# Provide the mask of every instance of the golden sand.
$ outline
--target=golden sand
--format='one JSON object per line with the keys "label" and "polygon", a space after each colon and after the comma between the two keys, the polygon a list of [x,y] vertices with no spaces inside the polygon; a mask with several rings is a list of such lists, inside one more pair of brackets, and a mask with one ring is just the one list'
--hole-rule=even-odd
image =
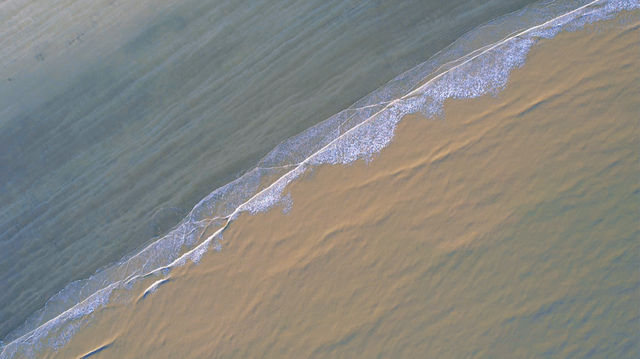
{"label": "golden sand", "polygon": [[254,216],[244,214],[226,230],[222,253],[209,252],[200,263],[178,268],[158,291],[130,305],[113,304],[96,314],[91,324],[57,352],[47,353],[47,357],[76,358],[108,345],[90,358],[218,358],[291,357],[361,358],[525,357],[578,355],[619,356],[637,353],[637,307],[638,289],[634,277],[638,248],[638,122],[640,83],[640,27],[636,16],[624,25],[596,24],[578,32],[563,33],[534,47],[523,67],[513,72],[507,88],[499,95],[446,103],[444,119],[404,118],[393,141],[372,163],[320,167],[288,187],[295,203],[288,214],[276,209]]}

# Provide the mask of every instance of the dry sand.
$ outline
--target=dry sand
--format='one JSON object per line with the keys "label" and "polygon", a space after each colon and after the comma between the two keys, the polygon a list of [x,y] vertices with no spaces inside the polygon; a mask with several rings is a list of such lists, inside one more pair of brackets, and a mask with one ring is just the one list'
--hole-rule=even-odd
{"label": "dry sand", "polygon": [[523,67],[513,72],[506,89],[498,95],[446,103],[444,118],[428,120],[411,115],[400,123],[392,144],[370,163],[320,167],[288,187],[295,203],[287,215],[278,208],[255,216],[244,214],[227,229],[221,253],[209,252],[199,264],[179,268],[157,292],[129,305],[113,304],[96,314],[91,324],[75,336],[67,346],[46,357],[77,358],[108,344],[90,358],[237,358],[260,357],[393,358],[589,356],[600,357],[632,357],[638,353],[638,222],[638,120],[640,112],[640,32],[637,12],[623,26],[604,21],[577,32],[560,34],[535,46]]}

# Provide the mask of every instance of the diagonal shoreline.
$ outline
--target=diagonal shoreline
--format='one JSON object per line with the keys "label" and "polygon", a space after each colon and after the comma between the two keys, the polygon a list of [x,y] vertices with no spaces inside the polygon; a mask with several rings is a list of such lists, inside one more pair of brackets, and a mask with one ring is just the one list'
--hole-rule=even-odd
{"label": "diagonal shoreline", "polygon": [[[383,108],[352,127],[309,156],[299,163],[285,166],[294,168],[281,176],[268,186],[241,204],[229,215],[222,217],[215,217],[210,220],[220,219],[227,220],[222,226],[200,244],[188,251],[166,266],[160,267],[143,274],[132,275],[125,279],[117,281],[97,291],[82,301],[55,317],[9,343],[4,345],[0,354],[4,354],[8,346],[33,339],[41,329],[53,326],[58,319],[65,319],[74,314],[74,309],[111,290],[122,284],[131,282],[136,279],[143,278],[185,263],[189,259],[196,255],[204,253],[213,240],[222,234],[229,225],[241,212],[250,211],[247,207],[282,184],[286,185],[304,171],[311,161],[354,131],[370,122],[380,114],[391,108],[396,104],[415,95],[439,78],[490,51],[518,37],[551,24],[558,20],[580,11],[594,4],[604,2],[601,0],[596,0],[540,24],[517,33],[490,45],[485,46],[459,58],[441,65],[436,72],[448,64],[457,63],[456,65],[444,71],[403,96],[388,102]],[[154,242],[135,255],[136,256],[152,246]],[[385,102],[370,106],[380,105]]]}
{"label": "diagonal shoreline", "polygon": [[[629,195],[640,188],[635,182],[634,117],[637,101],[633,95],[640,64],[636,59],[639,10],[621,13],[578,30],[572,23],[550,40],[544,40],[551,30],[533,32],[544,37],[529,52],[522,67],[514,67],[504,88],[480,97],[448,99],[438,120],[427,120],[429,112],[408,114],[397,125],[392,142],[370,162],[358,160],[345,166],[314,166],[286,187],[282,196],[291,195],[295,205],[285,215],[280,204],[256,215],[242,213],[224,232],[223,253],[207,253],[198,261],[135,282],[131,290],[116,289],[110,303],[84,318],[60,324],[38,343],[58,339],[64,327],[79,327],[73,337],[63,347],[39,349],[35,356],[76,358],[112,340],[115,346],[98,355],[109,357],[299,357],[422,357],[466,357],[478,353],[489,357],[528,356],[586,356],[594,350],[602,357],[631,357],[635,347],[635,324],[623,319],[635,311],[636,287],[630,277],[637,247],[630,239],[636,234],[632,212],[639,206]],[[493,77],[479,72],[483,66],[502,63],[497,54],[512,54],[533,36],[525,36],[454,72],[426,91],[435,95],[449,84],[465,85],[469,76]],[[311,162],[350,154],[348,149],[367,148],[379,127],[386,136],[394,118],[385,113],[345,139],[337,152],[334,148]],[[174,282],[141,302],[135,301],[147,286],[168,274]],[[224,222],[219,220],[202,237],[203,241]],[[333,131],[323,144],[338,135]]]}
{"label": "diagonal shoreline", "polygon": [[[444,75],[462,66],[476,58],[515,38],[548,25],[557,20],[581,10],[603,0],[593,0],[593,1],[574,10],[559,16],[544,23],[535,26],[515,34],[491,45],[488,45],[476,51],[483,50],[481,52],[468,58],[469,54],[464,56],[459,59],[467,58],[466,60],[439,74],[409,93],[402,97],[391,101],[385,107],[351,128],[308,157],[300,163],[291,165],[296,167],[279,178],[270,185],[256,194],[236,208],[236,210],[229,215],[221,218],[228,220],[223,226],[211,235],[202,243],[184,254],[173,262],[165,267],[157,269],[160,270],[170,268],[182,261],[192,253],[196,252],[202,245],[208,246],[211,240],[220,235],[239,213],[244,211],[242,208],[250,203],[264,193],[265,193],[275,186],[281,181],[299,169],[304,169],[304,165],[327,149],[348,134],[356,129],[369,122],[379,114],[390,108],[394,104],[413,96],[430,84]],[[458,61],[454,60],[440,66],[439,68],[448,64]]]}

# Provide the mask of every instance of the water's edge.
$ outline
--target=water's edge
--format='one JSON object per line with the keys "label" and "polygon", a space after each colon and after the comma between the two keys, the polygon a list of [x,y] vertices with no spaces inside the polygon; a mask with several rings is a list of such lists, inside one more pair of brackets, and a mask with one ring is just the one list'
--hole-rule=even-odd
{"label": "water's edge", "polygon": [[[510,71],[522,65],[530,48],[541,38],[550,38],[563,30],[575,30],[586,24],[608,18],[619,11],[636,9],[640,6],[637,1],[606,1],[596,0],[578,5],[567,2],[543,2],[498,19],[467,34],[429,60],[397,77],[350,107],[302,133],[283,142],[262,159],[255,168],[236,180],[216,190],[200,201],[176,228],[138,253],[84,280],[72,283],[48,301],[44,308],[35,314],[5,339],[0,358],[10,358],[17,354],[32,356],[43,346],[60,347],[88,320],[87,316],[109,301],[113,289],[129,288],[136,282],[151,275],[166,276],[171,269],[191,261],[196,263],[209,248],[219,249],[222,234],[229,224],[242,212],[259,213],[280,204],[291,206],[291,197],[282,195],[287,185],[311,167],[323,164],[346,164],[363,158],[370,159],[390,142],[397,124],[404,115],[419,112],[430,118],[440,114],[445,100],[449,98],[471,98],[498,91],[505,86]],[[144,294],[151,294],[165,279],[159,278]]]}

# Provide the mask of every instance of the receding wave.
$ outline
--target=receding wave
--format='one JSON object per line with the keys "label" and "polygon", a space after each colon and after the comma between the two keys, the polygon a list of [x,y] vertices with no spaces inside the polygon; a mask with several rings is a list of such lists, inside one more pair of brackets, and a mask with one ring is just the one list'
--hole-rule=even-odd
{"label": "receding wave", "polygon": [[203,198],[174,229],[139,252],[85,279],[71,283],[47,302],[45,306],[4,339],[0,359],[22,356],[33,357],[44,347],[58,348],[65,344],[77,330],[85,325],[94,311],[110,301],[114,290],[131,288],[133,284],[150,276],[159,277],[143,296],[151,295],[161,284],[166,282],[172,269],[189,261],[196,262],[211,248],[219,250],[224,230],[242,212],[257,213],[281,204],[286,208],[291,205],[291,198],[284,194],[287,185],[314,166],[325,164],[345,164],[361,159],[370,159],[391,141],[397,124],[406,114],[421,113],[429,118],[441,114],[445,99],[471,98],[498,91],[506,85],[510,71],[522,65],[530,48],[540,39],[553,37],[562,30],[572,31],[592,22],[609,18],[619,11],[638,9],[640,5],[637,0],[589,1],[544,1],[495,20],[468,33],[427,61],[402,74],[349,107],[315,126],[281,143],[261,160],[254,169]]}

